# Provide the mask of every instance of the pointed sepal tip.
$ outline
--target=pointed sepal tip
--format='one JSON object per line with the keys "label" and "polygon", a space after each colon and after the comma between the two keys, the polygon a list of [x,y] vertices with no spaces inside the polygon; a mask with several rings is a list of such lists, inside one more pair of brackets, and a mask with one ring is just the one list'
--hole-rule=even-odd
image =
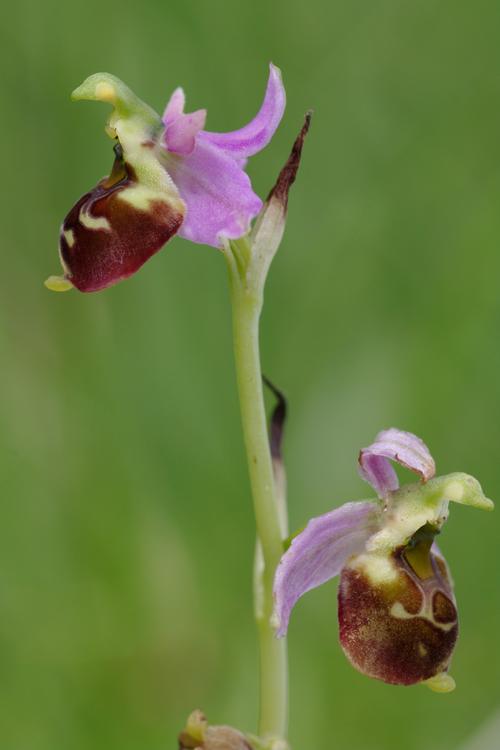
{"label": "pointed sepal tip", "polygon": [[[118,77],[106,72],[101,72],[88,76],[72,93],[70,98],[74,101],[86,100],[91,101],[98,101],[111,104],[114,108],[110,118],[109,124],[112,130],[115,124],[116,119],[136,117],[141,125],[138,129],[160,131],[162,126],[160,116],[148,105],[144,102],[124,83]],[[117,135],[111,131],[110,136],[113,138]]]}
{"label": "pointed sepal tip", "polygon": [[494,510],[494,505],[493,501],[485,496],[481,486],[477,479],[467,474],[459,472],[450,474],[435,478],[429,481],[426,486],[422,491],[423,495],[427,496],[431,502],[450,501],[484,510],[490,511]]}

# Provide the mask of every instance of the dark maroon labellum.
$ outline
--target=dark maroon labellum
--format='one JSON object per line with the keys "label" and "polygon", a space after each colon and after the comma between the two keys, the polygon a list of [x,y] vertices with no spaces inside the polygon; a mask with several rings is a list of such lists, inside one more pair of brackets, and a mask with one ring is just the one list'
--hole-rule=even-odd
{"label": "dark maroon labellum", "polygon": [[141,189],[133,168],[122,160],[120,150],[118,150],[111,175],[99,182],[93,190],[86,194],[74,205],[63,222],[60,237],[60,253],[66,277],[78,289],[83,292],[98,291],[132,275],[178,231],[184,218],[181,203],[170,201],[167,193],[149,191],[150,197],[136,206],[133,201],[123,200],[127,191]]}
{"label": "dark maroon labellum", "polygon": [[394,552],[387,561],[395,572],[394,578],[381,581],[370,574],[370,554],[354,560],[342,570],[339,590],[339,623],[341,644],[349,660],[362,673],[392,684],[409,685],[426,680],[447,670],[458,634],[457,612],[445,561],[430,551],[431,541],[422,541]]}

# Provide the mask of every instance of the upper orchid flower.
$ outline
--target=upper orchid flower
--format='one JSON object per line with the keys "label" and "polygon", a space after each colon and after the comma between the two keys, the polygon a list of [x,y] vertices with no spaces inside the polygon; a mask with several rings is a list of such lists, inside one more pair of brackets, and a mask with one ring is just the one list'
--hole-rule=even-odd
{"label": "upper orchid flower", "polygon": [[114,141],[115,159],[111,173],[74,205],[63,222],[60,237],[60,256],[64,272],[63,277],[50,277],[46,283],[50,289],[63,290],[75,287],[84,292],[100,290],[132,275],[176,233],[195,242],[222,247],[225,241],[247,234],[252,220],[261,210],[262,202],[252,189],[250,181],[244,170],[246,159],[263,149],[270,141],[283,115],[285,104],[285,94],[279,69],[271,65],[267,88],[263,103],[256,117],[242,129],[229,133],[213,133],[203,130],[207,113],[204,109],[188,115],[184,113],[184,92],[179,88],[173,93],[162,118],[117,78],[103,72],[91,76],[73,92],[72,98],[104,101],[114,105],[105,130]]}
{"label": "upper orchid flower", "polygon": [[[301,595],[340,574],[338,599],[340,638],[343,649],[353,666],[366,675],[394,684],[407,685],[425,681],[433,689],[444,692],[454,689],[454,681],[447,673],[458,631],[456,606],[452,583],[445,560],[433,539],[447,520],[449,500],[491,511],[494,503],[485,497],[477,480],[466,474],[456,473],[434,479],[435,465],[427,446],[413,434],[390,428],[378,434],[373,444],[360,452],[359,465],[361,475],[377,492],[379,500],[350,502],[322,516],[312,519],[303,531],[296,536],[283,556],[275,578],[275,618],[278,636],[285,635],[291,610]],[[422,482],[400,487],[390,459],[418,474]]]}

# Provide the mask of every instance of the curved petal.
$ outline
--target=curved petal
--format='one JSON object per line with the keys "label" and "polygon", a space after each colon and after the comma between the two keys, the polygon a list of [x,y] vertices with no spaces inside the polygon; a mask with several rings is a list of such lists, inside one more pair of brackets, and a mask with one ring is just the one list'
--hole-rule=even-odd
{"label": "curved petal", "polygon": [[238,238],[247,232],[251,221],[260,211],[263,201],[253,192],[249,178],[235,160],[213,145],[201,141],[199,137],[191,154],[180,156],[166,153],[164,156],[166,168],[187,207],[187,214],[178,234],[191,241],[210,245],[218,248],[222,245],[219,236],[222,234],[231,239]]}
{"label": "curved petal", "polygon": [[273,617],[277,630],[277,637],[286,635],[290,614],[297,600],[306,592],[318,586],[339,574],[348,558],[363,551],[368,538],[377,530],[381,511],[377,502],[373,501],[348,502],[332,511],[309,521],[305,529],[294,538],[290,547],[283,556],[277,569],[274,584],[275,607]]}
{"label": "curved petal", "polygon": [[236,159],[246,158],[259,152],[269,143],[280,122],[283,115],[286,103],[286,97],[280,70],[271,63],[269,76],[265,96],[261,107],[255,118],[241,129],[227,133],[214,133],[203,130],[198,137],[222,149],[229,155]]}
{"label": "curved petal", "polygon": [[419,475],[424,482],[433,477],[435,473],[435,464],[428,448],[422,440],[413,434],[395,428],[391,428],[379,433],[372,444],[360,451],[359,460],[359,471],[363,479],[372,485],[380,497],[385,497],[388,493],[397,489],[399,484],[396,474],[389,460],[395,461]]}

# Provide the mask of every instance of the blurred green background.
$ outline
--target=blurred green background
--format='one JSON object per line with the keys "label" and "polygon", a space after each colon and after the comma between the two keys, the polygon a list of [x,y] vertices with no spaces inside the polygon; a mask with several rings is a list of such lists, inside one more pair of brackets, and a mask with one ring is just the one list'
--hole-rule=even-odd
{"label": "blurred green background", "polygon": [[[500,500],[500,5],[496,2],[340,0],[214,1],[87,3],[18,0],[3,7],[1,29],[3,184],[2,214],[0,454],[0,748],[7,750],[163,750],[176,747],[176,735],[192,708],[202,707],[213,723],[227,722],[253,731],[256,721],[256,646],[250,602],[253,524],[234,379],[225,266],[217,251],[175,239],[131,280],[98,295],[49,294],[42,281],[59,270],[56,245],[60,221],[75,200],[110,169],[111,145],[104,132],[105,105],[70,103],[69,92],[93,71],[111,70],[160,111],[175,85],[184,85],[190,110],[207,106],[209,130],[232,130],[246,123],[259,107],[271,59],[282,68],[288,95],[286,118],[269,148],[250,161],[249,172],[260,195],[268,193],[308,107],[316,111],[299,178],[292,195],[286,236],[269,278],[262,333],[263,369],[289,396],[290,414],[286,443],[292,528],[344,501],[370,495],[355,471],[357,452],[381,428],[393,425],[416,432],[429,443],[441,473],[460,469],[479,477],[488,496]],[[335,583],[311,594],[298,605],[290,628],[291,736],[295,750],[314,748],[456,750],[496,709],[500,702],[498,517],[455,506],[441,542],[455,576],[462,631],[452,670],[459,686],[452,695],[438,696],[423,688],[398,689],[368,680],[350,668],[337,643]]]}

